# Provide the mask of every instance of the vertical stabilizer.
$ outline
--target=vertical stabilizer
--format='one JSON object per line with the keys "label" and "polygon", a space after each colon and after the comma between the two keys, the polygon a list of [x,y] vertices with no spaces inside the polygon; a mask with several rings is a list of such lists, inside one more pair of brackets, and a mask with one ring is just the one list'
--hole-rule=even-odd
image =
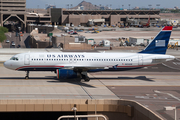
{"label": "vertical stabilizer", "polygon": [[172,26],[165,26],[158,34],[153,40],[145,49],[138,53],[154,54],[166,54],[167,47],[168,45],[172,30]]}

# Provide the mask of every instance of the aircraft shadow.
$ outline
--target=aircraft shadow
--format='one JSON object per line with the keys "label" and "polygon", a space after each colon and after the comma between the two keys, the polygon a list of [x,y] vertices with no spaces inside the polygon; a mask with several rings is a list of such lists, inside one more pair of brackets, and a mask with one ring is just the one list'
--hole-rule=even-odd
{"label": "aircraft shadow", "polygon": [[[0,79],[11,80],[19,80],[17,79],[22,80],[26,80],[25,77],[0,77]],[[28,81],[29,80],[35,80],[39,79],[38,80],[42,79],[46,79],[44,80],[49,79],[55,79],[57,77],[29,77]]]}
{"label": "aircraft shadow", "polygon": [[[29,77],[28,81],[29,80],[49,80],[46,82],[57,83],[63,83],[63,82],[72,84],[77,85],[83,86],[85,87],[89,87],[96,88],[94,86],[87,84],[88,82],[87,83],[83,82],[81,82],[81,79],[66,79],[68,80],[62,79],[57,79],[56,76],[46,76],[44,77]],[[27,80],[23,77],[0,77],[0,80]]]}
{"label": "aircraft shadow", "polygon": [[151,80],[155,78],[148,78],[145,76],[139,76],[137,77],[118,77],[108,78],[98,77],[90,78],[91,80],[96,79],[101,79],[108,80],[112,79],[113,80],[134,80],[134,79],[138,80],[149,81],[154,82],[154,80]]}
{"label": "aircraft shadow", "polygon": [[57,83],[68,83],[76,85],[78,85],[86,87],[97,88],[93,86],[88,84],[88,82],[86,83],[87,82],[82,82],[80,78],[78,79],[56,79],[58,78],[54,79],[53,81],[48,81],[46,82]]}

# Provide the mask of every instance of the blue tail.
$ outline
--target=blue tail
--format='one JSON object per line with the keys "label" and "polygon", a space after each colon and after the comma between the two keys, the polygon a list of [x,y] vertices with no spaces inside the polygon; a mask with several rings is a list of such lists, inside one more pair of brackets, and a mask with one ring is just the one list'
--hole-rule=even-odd
{"label": "blue tail", "polygon": [[167,47],[169,42],[170,34],[171,36],[172,26],[165,26],[153,40],[145,49],[138,53],[156,54],[166,54]]}

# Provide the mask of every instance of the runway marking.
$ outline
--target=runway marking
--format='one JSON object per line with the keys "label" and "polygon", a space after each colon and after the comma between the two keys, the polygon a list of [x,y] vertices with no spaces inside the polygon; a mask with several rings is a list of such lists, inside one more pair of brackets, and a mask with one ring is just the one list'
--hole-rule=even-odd
{"label": "runway marking", "polygon": [[177,61],[180,61],[180,59],[176,58]]}
{"label": "runway marking", "polygon": [[169,68],[177,70],[180,70],[180,69],[169,66],[163,63],[161,64]]}
{"label": "runway marking", "polygon": [[172,94],[163,92],[156,90],[154,90],[154,92],[164,94],[166,94],[179,101],[180,101],[180,99]]}
{"label": "runway marking", "polygon": [[180,65],[180,62],[173,62],[173,64],[178,65]]}
{"label": "runway marking", "polygon": [[80,85],[83,90],[90,98],[90,99],[94,99],[94,98],[85,88],[81,85]]}

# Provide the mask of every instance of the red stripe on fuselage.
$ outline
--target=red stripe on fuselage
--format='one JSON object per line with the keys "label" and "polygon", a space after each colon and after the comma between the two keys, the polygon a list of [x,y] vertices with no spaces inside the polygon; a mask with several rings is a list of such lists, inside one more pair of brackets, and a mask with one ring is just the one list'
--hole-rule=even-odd
{"label": "red stripe on fuselage", "polygon": [[125,68],[128,67],[126,68],[135,67],[144,67],[156,65],[157,64],[152,64],[154,65],[143,65],[131,66],[117,66],[117,67],[121,68]]}
{"label": "red stripe on fuselage", "polygon": [[57,74],[57,78],[59,79],[59,69],[56,70]]}
{"label": "red stripe on fuselage", "polygon": [[48,68],[52,68],[65,67],[63,66],[23,66],[16,69],[17,70],[24,68],[43,68],[41,67],[45,68],[47,67]]}

